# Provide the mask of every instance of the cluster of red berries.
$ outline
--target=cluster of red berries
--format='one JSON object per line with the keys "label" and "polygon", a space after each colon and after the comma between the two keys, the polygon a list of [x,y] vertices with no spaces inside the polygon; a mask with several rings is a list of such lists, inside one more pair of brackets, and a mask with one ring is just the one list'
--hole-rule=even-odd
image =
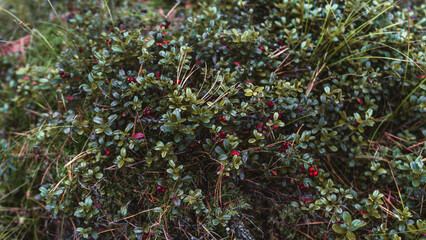
{"label": "cluster of red berries", "polygon": [[266,104],[270,107],[272,107],[270,108],[274,107],[274,103],[272,101],[268,101]]}
{"label": "cluster of red berries", "polygon": [[166,188],[162,187],[161,185],[157,185],[156,190],[158,192],[165,193],[166,192]]}
{"label": "cluster of red berries", "polygon": [[162,45],[165,45],[169,43],[171,41],[169,40],[166,41],[166,40],[162,41],[161,43],[157,43],[157,44],[160,48]]}
{"label": "cluster of red berries", "polygon": [[285,142],[281,145],[283,146],[278,149],[282,152],[286,152],[288,148],[290,145],[290,143],[289,142]]}
{"label": "cluster of red berries", "polygon": [[226,132],[222,131],[218,133],[218,136],[221,138],[225,138],[226,136]]}
{"label": "cluster of red berries", "polygon": [[168,29],[170,25],[170,22],[165,23],[167,24],[162,24],[161,23],[160,28],[161,30],[164,26],[165,29]]}
{"label": "cluster of red berries", "polygon": [[[317,176],[319,173],[320,172],[313,167],[309,167],[309,175],[312,176]],[[316,167],[318,166],[316,165],[315,165]]]}
{"label": "cluster of red berries", "polygon": [[106,40],[105,39],[105,43],[109,45],[113,42],[112,41]]}
{"label": "cluster of red berries", "polygon": [[132,82],[136,83],[136,78],[132,77],[128,77],[127,80],[129,83],[133,83]]}
{"label": "cluster of red berries", "polygon": [[149,114],[150,116],[151,112],[149,108],[146,108],[144,111],[144,115],[148,116]]}
{"label": "cluster of red berries", "polygon": [[75,99],[71,96],[67,96],[66,99],[69,100],[73,100]]}
{"label": "cluster of red berries", "polygon": [[240,156],[240,152],[236,150],[234,150],[234,152],[233,150],[231,154],[236,156]]}
{"label": "cluster of red berries", "polygon": [[300,199],[304,202],[306,203],[304,204],[307,204],[314,201],[313,200],[312,198],[307,198],[303,197]]}
{"label": "cluster of red berries", "polygon": [[63,78],[70,78],[71,75],[69,74],[65,74],[65,73],[62,69],[60,70],[59,71],[59,76],[60,74],[61,78],[65,79]]}
{"label": "cluster of red berries", "polygon": [[218,117],[219,121],[226,122],[227,122],[227,121],[226,117],[219,117],[219,119]]}
{"label": "cluster of red berries", "polygon": [[303,190],[308,191],[309,189],[309,187],[307,187],[301,182],[299,182],[299,186],[301,190]]}
{"label": "cluster of red berries", "polygon": [[[318,165],[316,164],[314,164],[314,167],[309,167],[309,175],[312,176],[317,176],[319,174]],[[305,171],[305,169],[304,165],[301,165],[300,167],[302,174],[303,174],[307,173]]]}

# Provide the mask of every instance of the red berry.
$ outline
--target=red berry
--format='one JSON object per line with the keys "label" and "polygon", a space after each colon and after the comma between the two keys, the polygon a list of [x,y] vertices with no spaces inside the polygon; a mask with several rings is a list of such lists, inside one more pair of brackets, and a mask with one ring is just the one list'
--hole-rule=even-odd
{"label": "red berry", "polygon": [[268,101],[267,104],[269,107],[273,107],[274,105],[275,104],[271,101]]}
{"label": "red berry", "polygon": [[126,115],[126,113],[124,111],[122,114],[122,117],[125,117]]}
{"label": "red berry", "polygon": [[213,143],[214,142],[216,141],[216,137],[212,137],[211,139]]}
{"label": "red berry", "polygon": [[79,52],[83,52],[85,50],[83,48],[79,48]]}
{"label": "red berry", "polygon": [[142,133],[141,132],[134,134],[132,137],[132,138],[137,139],[143,138],[146,136]]}
{"label": "red berry", "polygon": [[162,44],[167,44],[167,41],[163,41]]}
{"label": "red berry", "polygon": [[75,99],[71,96],[67,96],[66,99],[69,100],[73,100]]}
{"label": "red berry", "polygon": [[263,52],[264,48],[264,47],[260,47],[260,48]]}
{"label": "red berry", "polygon": [[142,235],[142,239],[147,239],[148,235],[148,233],[145,233]]}
{"label": "red berry", "polygon": [[314,176],[314,172],[310,172],[309,174],[310,176]]}
{"label": "red berry", "polygon": [[266,69],[267,67],[269,70],[270,66],[271,65],[266,65]]}
{"label": "red berry", "polygon": [[162,47],[162,43],[160,43],[156,44],[160,47]]}
{"label": "red berry", "polygon": [[299,108],[299,112],[303,112],[303,108]]}
{"label": "red berry", "polygon": [[317,171],[316,169],[313,173],[314,176],[317,176],[319,173],[318,169]]}
{"label": "red berry", "polygon": [[63,70],[59,70],[59,75],[64,75],[64,71]]}
{"label": "red berry", "polygon": [[67,77],[66,74],[62,74],[61,77],[62,79],[63,77],[63,79]]}
{"label": "red berry", "polygon": [[235,62],[233,63],[237,66],[239,66],[241,65],[237,62]]}
{"label": "red berry", "polygon": [[106,154],[106,155],[110,155],[112,153],[106,149],[104,149],[104,150]]}
{"label": "red berry", "polygon": [[157,192],[161,192],[163,188],[162,186],[158,185],[157,184],[156,190]]}
{"label": "red berry", "polygon": [[357,126],[360,124],[355,120],[354,125]]}
{"label": "red berry", "polygon": [[422,80],[425,79],[425,75],[422,75],[421,78]]}
{"label": "red berry", "polygon": [[361,213],[361,215],[364,215],[366,212],[362,210]]}
{"label": "red berry", "polygon": [[233,155],[240,156],[240,155],[239,151],[235,150],[234,151],[233,150],[231,154]]}
{"label": "red berry", "polygon": [[160,79],[160,73],[158,72],[156,72],[156,78],[159,79]]}
{"label": "red berry", "polygon": [[200,61],[197,61],[196,64],[200,65],[201,64]]}
{"label": "red berry", "polygon": [[363,103],[362,99],[358,98],[357,99],[357,100],[362,107]]}
{"label": "red berry", "polygon": [[219,132],[218,135],[223,138],[226,136],[226,132],[222,131],[223,132]]}
{"label": "red berry", "polygon": [[274,128],[277,130],[279,127],[276,125],[274,125]]}
{"label": "red berry", "polygon": [[150,109],[148,108],[147,107],[144,111],[144,115],[150,115],[151,113]]}
{"label": "red berry", "polygon": [[162,187],[160,191],[163,193],[167,192],[166,191],[166,188],[164,188]]}
{"label": "red berry", "polygon": [[309,171],[311,172],[315,171],[314,167],[309,167]]}

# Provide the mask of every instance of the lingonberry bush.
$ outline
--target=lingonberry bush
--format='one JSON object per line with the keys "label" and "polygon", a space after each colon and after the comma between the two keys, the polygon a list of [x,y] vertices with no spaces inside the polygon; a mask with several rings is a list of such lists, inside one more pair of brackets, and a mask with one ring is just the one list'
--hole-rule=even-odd
{"label": "lingonberry bush", "polygon": [[[66,22],[65,48],[53,70],[40,76],[42,86],[55,86],[61,110],[40,117],[40,124],[59,127],[68,156],[60,161],[57,175],[42,185],[36,199],[43,200],[49,219],[61,219],[65,226],[63,235],[87,238],[125,239],[202,239],[206,238],[271,239],[419,239],[426,233],[423,215],[425,171],[424,163],[425,65],[426,37],[422,31],[425,18],[425,5],[414,6],[407,11],[392,1],[238,1],[216,0],[183,9],[178,6],[166,19],[142,7],[110,9],[90,1],[76,2],[76,14]],[[48,139],[57,128],[44,131]]]}

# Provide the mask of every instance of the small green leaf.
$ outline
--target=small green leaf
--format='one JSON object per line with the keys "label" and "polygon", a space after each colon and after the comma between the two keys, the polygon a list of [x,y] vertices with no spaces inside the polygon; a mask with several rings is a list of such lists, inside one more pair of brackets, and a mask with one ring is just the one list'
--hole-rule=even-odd
{"label": "small green leaf", "polygon": [[351,225],[352,221],[352,219],[350,215],[346,210],[344,213],[343,211],[343,219],[346,225],[349,226]]}
{"label": "small green leaf", "polygon": [[333,224],[333,225],[332,227],[335,232],[339,234],[344,234],[346,230],[338,224]]}
{"label": "small green leaf", "polygon": [[356,236],[353,232],[349,231],[346,232],[346,237],[350,240],[356,240]]}

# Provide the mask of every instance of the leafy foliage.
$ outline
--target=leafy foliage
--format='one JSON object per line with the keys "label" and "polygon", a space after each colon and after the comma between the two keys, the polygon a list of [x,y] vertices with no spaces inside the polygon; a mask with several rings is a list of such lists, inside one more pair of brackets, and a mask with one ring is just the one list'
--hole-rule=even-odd
{"label": "leafy foliage", "polygon": [[[138,5],[130,15],[126,6],[100,6],[90,1],[76,1],[76,14],[67,21],[63,36],[65,46],[54,68],[40,69],[32,67],[19,70],[41,83],[35,89],[17,88],[23,102],[30,93],[37,100],[54,87],[58,110],[38,117],[38,126],[54,126],[67,143],[65,156],[56,163],[61,166],[48,182],[40,187],[36,200],[43,200],[49,218],[67,221],[66,235],[77,235],[87,238],[122,238],[139,239],[182,236],[198,238],[253,238],[280,239],[285,235],[297,239],[304,237],[342,239],[418,239],[425,233],[422,217],[425,177],[424,157],[425,71],[425,37],[420,26],[425,18],[425,8],[415,7],[411,13],[403,11],[392,1],[254,1],[235,1],[218,0],[202,2],[196,7],[172,11],[174,22]],[[45,128],[37,144],[53,139],[55,129]]]}

